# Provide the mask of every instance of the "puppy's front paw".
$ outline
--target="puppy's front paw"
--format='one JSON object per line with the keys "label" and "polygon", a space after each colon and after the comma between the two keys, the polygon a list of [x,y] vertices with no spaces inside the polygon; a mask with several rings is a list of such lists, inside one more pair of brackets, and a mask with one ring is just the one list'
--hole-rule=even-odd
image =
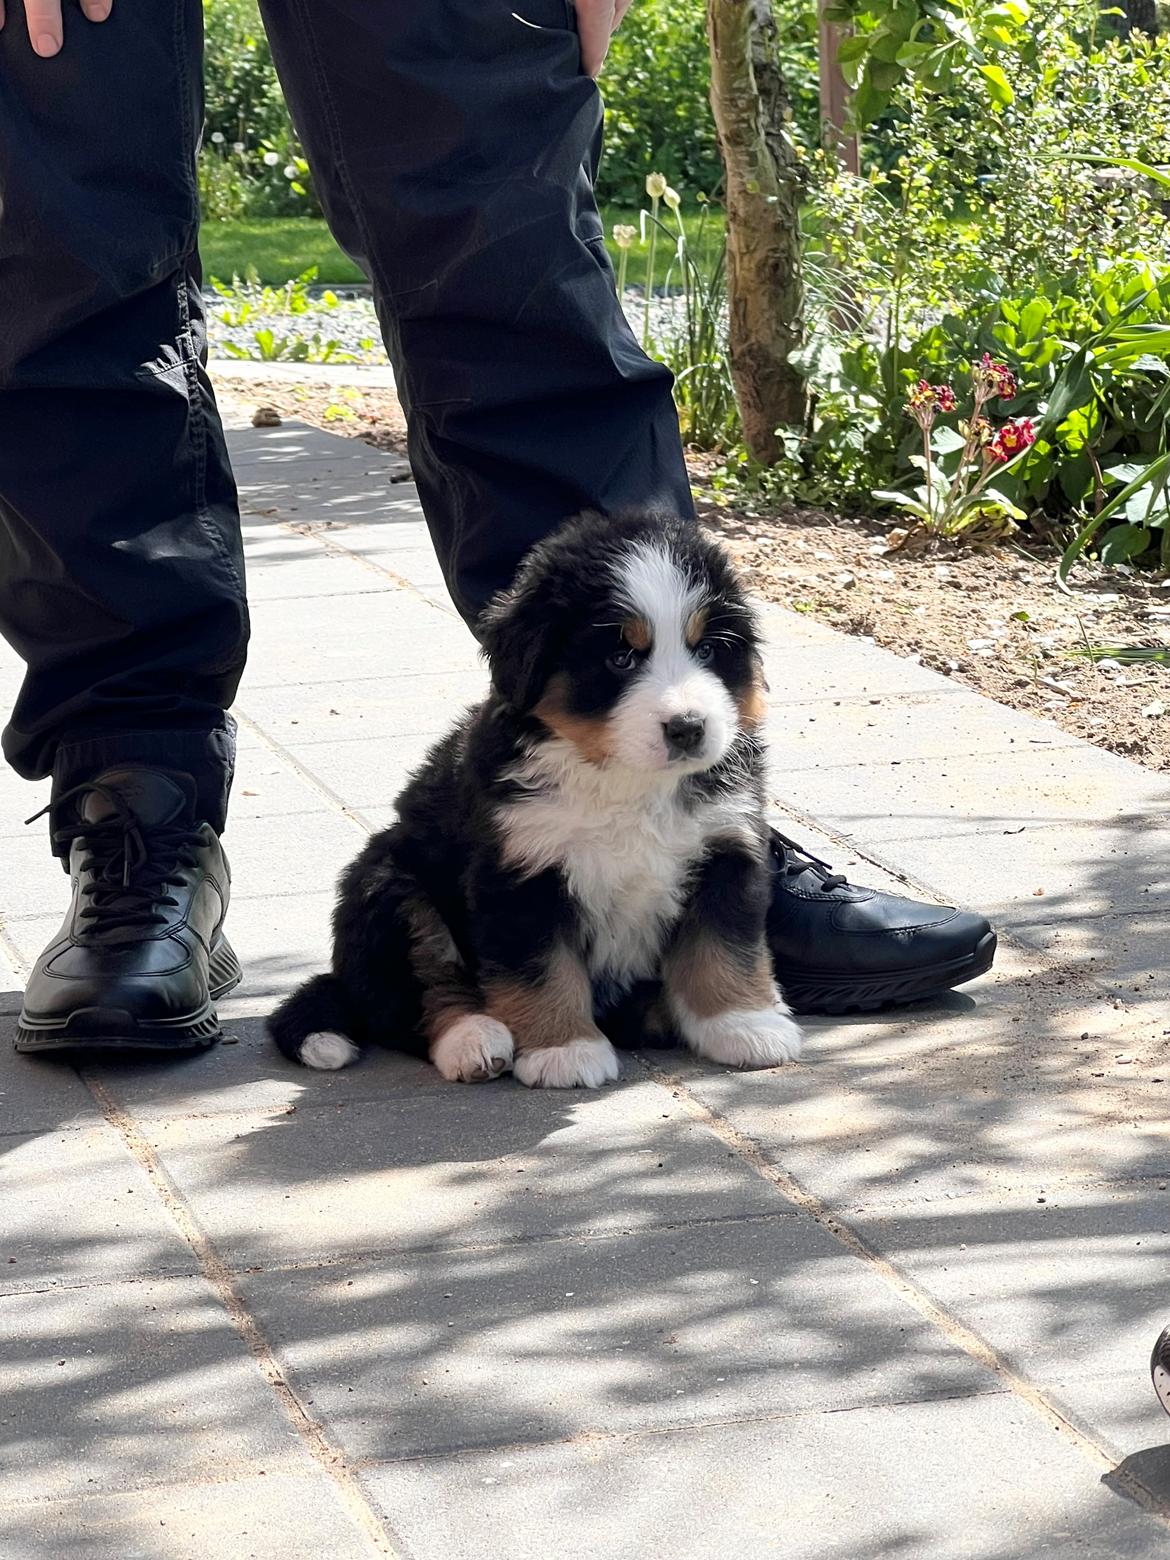
{"label": "puppy's front paw", "polygon": [[686,1038],[689,1046],[698,1055],[731,1067],[750,1068],[770,1068],[798,1058],[802,1048],[802,1033],[788,1014],[777,1009],[769,1008],[755,1011],[730,1011],[708,1019],[691,1019],[686,1026]]}
{"label": "puppy's front paw", "polygon": [[613,1046],[606,1038],[579,1038],[560,1045],[523,1051],[516,1056],[513,1069],[515,1077],[528,1087],[562,1088],[580,1087],[596,1088],[618,1078],[620,1071],[619,1061]]}
{"label": "puppy's front paw", "polygon": [[430,1061],[447,1081],[477,1082],[486,1081],[499,1076],[512,1065],[514,1049],[512,1035],[504,1024],[485,1014],[472,1014],[461,1017],[443,1031],[430,1047]]}

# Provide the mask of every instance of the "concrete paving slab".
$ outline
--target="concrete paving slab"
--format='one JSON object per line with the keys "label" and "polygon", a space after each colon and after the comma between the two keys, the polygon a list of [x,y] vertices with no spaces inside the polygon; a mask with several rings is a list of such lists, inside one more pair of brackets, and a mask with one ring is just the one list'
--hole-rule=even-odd
{"label": "concrete paving slab", "polygon": [[1040,1385],[1108,1377],[1128,1385],[1128,1395],[1148,1390],[1148,1355],[1157,1336],[1170,1319],[1170,1297],[1166,1283],[1170,1254],[1170,1199],[1164,1180],[1135,1186],[1100,1186],[1085,1190],[1053,1188],[1044,1194],[965,1200],[943,1207],[935,1205],[887,1213],[860,1214],[853,1222],[900,1267],[982,1336],[994,1339],[998,1349]]}
{"label": "concrete paving slab", "polygon": [[[0,1295],[20,1293],[52,1285],[107,1281],[139,1274],[191,1273],[193,1266],[190,1250],[155,1194],[148,1178],[113,1128],[103,1123],[0,1136],[0,1172],[3,1182],[3,1217],[0,1226]],[[15,1057],[6,1047],[2,1073],[7,1074]],[[53,1083],[44,1066],[39,1073],[47,1094]],[[91,1112],[77,1110],[81,1123],[93,1118]]]}
{"label": "concrete paving slab", "polygon": [[234,1264],[309,1262],[362,1253],[394,1253],[395,1263],[413,1249],[522,1244],[553,1235],[618,1235],[724,1219],[791,1218],[794,1210],[692,1121],[655,1084],[635,1081],[604,1096],[524,1090],[510,1080],[480,1087],[424,1082],[399,1094],[396,1068],[375,1069],[363,1080],[360,1066],[328,1092],[291,1068],[294,1084],[304,1089],[292,1106],[243,1115],[184,1118],[156,1115],[143,1126],[161,1163],[221,1252]]}
{"label": "concrete paving slab", "polygon": [[539,1447],[510,1447],[376,1467],[362,1478],[417,1560],[480,1560],[487,1554],[517,1560],[547,1560],[551,1534],[562,1560],[689,1560],[734,1554],[740,1560],[1024,1560],[1063,1560],[1073,1555],[1103,1560],[1152,1560],[1165,1554],[1167,1528],[1101,1483],[1078,1451],[1010,1399],[994,1396],[732,1423],[660,1434],[596,1437]]}
{"label": "concrete paving slab", "polygon": [[669,1430],[710,1423],[974,1394],[996,1389],[996,1379],[956,1349],[852,1259],[810,1218],[722,1221],[605,1239],[542,1241],[488,1249],[396,1254],[377,1263],[243,1274],[240,1282],[290,1378],[313,1404],[334,1443],[359,1462],[650,1428]]}
{"label": "concrete paving slab", "polygon": [[4,1147],[4,1139],[12,1135],[96,1126],[102,1118],[92,1097],[74,1068],[66,1064],[47,1062],[40,1066],[18,1056],[12,1051],[11,1038],[20,1004],[20,981],[13,976],[14,986],[3,994],[8,1001],[0,1009],[0,1153]]}
{"label": "concrete paving slab", "polygon": [[286,1421],[254,1362],[203,1279],[165,1279],[77,1288],[67,1287],[0,1299],[0,1432],[6,1448],[0,1467],[0,1503],[50,1500],[173,1482],[178,1469],[189,1482],[299,1471],[301,1455]]}
{"label": "concrete paving slab", "polygon": [[1148,1008],[1165,1022],[1170,1022],[1170,977],[1167,966],[1167,951],[1170,947],[1170,912],[1165,908],[1170,899],[1161,882],[1144,881],[1140,871],[1128,874],[1133,897],[1146,899],[1146,906],[1125,914],[1103,914],[1034,923],[1023,919],[1015,929],[1018,936],[1069,967],[1081,969],[1131,1007]]}
{"label": "concrete paving slab", "polygon": [[346,682],[318,683],[299,688],[272,687],[253,690],[248,699],[249,718],[281,744],[360,739],[379,741],[389,746],[404,733],[444,733],[461,710],[483,698],[487,690],[486,671],[476,666],[392,680],[369,678]]}
{"label": "concrete paving slab", "polygon": [[1050,750],[1077,746],[1077,739],[1056,727],[1037,736],[1037,721],[982,698],[958,708],[954,690],[880,696],[785,701],[783,689],[774,689],[766,731],[773,767],[780,773],[836,767],[863,754],[867,766],[874,771],[903,766],[909,753],[919,762],[997,753],[1013,758],[1017,748],[1038,747]]}
{"label": "concrete paving slab", "polygon": [[98,1079],[114,1099],[140,1122],[150,1119],[231,1114],[246,1117],[278,1113],[291,1107],[348,1105],[389,1100],[399,1102],[418,1089],[451,1088],[426,1061],[377,1048],[365,1055],[360,1065],[340,1071],[318,1071],[288,1062],[276,1051],[263,1025],[276,1000],[272,994],[250,995],[247,985],[218,1006],[225,1042],[200,1056],[135,1061],[129,1059],[85,1066],[85,1077]]}
{"label": "concrete paving slab", "polygon": [[[316,892],[332,884],[365,843],[369,833],[338,810],[318,810],[261,818],[233,817],[229,833],[224,836],[232,871],[233,903],[278,893],[283,897]],[[241,915],[232,915],[231,927]]]}
{"label": "concrete paving slab", "polygon": [[408,732],[376,741],[360,740],[305,743],[289,742],[284,745],[295,761],[337,796],[344,797],[350,806],[363,812],[369,808],[391,806],[413,771],[421,764],[437,739],[436,732]]}
{"label": "concrete paving slab", "polygon": [[[239,697],[246,709],[249,686],[287,686],[298,681],[299,668],[309,681],[336,681],[373,676],[391,679],[404,662],[432,672],[464,669],[474,662],[474,645],[462,624],[426,601],[403,592],[374,592],[332,597],[325,601],[302,599],[257,604],[253,617],[253,637],[249,671]],[[425,662],[420,666],[419,647],[425,645]]]}
{"label": "concrete paving slab", "polygon": [[213,1477],[207,1482],[169,1484],[123,1494],[96,1492],[71,1501],[25,1502],[0,1510],[0,1551],[11,1560],[175,1560],[196,1560],[219,1555],[228,1560],[322,1560],[370,1560],[370,1542],[340,1507],[334,1489],[324,1474],[310,1467],[295,1475],[267,1475],[263,1470],[250,1477],[233,1479]]}

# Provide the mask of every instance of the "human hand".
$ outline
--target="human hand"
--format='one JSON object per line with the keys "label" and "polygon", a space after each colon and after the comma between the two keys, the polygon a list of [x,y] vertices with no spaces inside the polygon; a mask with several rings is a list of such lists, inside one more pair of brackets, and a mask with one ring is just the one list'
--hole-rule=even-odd
{"label": "human hand", "polygon": [[608,51],[611,37],[621,22],[633,0],[575,0],[575,5],[583,71],[593,78],[599,74]]}
{"label": "human hand", "polygon": [[[61,0],[25,0],[26,21],[30,42],[35,53],[46,58],[56,55],[62,47],[63,37],[62,9]],[[112,0],[80,0],[80,8],[90,22],[104,22],[111,14]],[[5,25],[5,2],[0,0],[0,29]]]}

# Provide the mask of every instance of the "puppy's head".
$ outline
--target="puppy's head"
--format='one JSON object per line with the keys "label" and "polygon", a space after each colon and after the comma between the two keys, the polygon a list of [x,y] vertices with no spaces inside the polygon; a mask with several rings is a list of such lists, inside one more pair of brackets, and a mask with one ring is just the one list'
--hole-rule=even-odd
{"label": "puppy's head", "polygon": [[497,694],[517,712],[533,715],[551,733],[569,741],[588,763],[642,772],[697,773],[720,762],[739,732],[754,729],[764,710],[755,620],[725,554],[691,522],[660,515],[604,516],[589,514],[568,523],[528,555],[513,588],[493,601],[481,623],[483,642]]}

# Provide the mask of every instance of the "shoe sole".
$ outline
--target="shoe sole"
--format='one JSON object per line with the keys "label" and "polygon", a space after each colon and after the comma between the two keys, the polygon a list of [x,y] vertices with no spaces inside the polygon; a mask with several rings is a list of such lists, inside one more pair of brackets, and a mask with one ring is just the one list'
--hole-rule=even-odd
{"label": "shoe sole", "polygon": [[971,952],[963,957],[914,971],[905,971],[892,975],[868,977],[823,975],[776,965],[776,978],[789,1005],[795,1013],[839,1015],[856,1012],[868,1012],[928,999],[984,974],[992,967],[997,947],[997,933],[988,931]]}
{"label": "shoe sole", "polygon": [[1164,1410],[1170,1415],[1170,1328],[1167,1328],[1159,1338],[1154,1348],[1151,1359],[1151,1375],[1155,1391]]}
{"label": "shoe sole", "polygon": [[126,1010],[93,1006],[76,1010],[66,1018],[51,1023],[30,1020],[23,1012],[15,1034],[15,1050],[25,1053],[67,1050],[92,1052],[131,1051],[180,1052],[208,1049],[223,1037],[213,1004],[240,983],[243,974],[236,955],[225,937],[220,939],[212,950],[209,962],[209,1001],[198,1011],[161,1022],[140,1023]]}

